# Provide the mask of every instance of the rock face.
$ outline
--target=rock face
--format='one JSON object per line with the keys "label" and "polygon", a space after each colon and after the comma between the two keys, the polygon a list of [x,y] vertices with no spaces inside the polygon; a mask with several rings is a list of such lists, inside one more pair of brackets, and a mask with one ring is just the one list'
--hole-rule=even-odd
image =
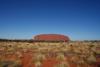
{"label": "rock face", "polygon": [[59,34],[39,34],[41,35],[36,35],[34,38],[34,40],[43,41],[63,41],[68,42],[70,40],[68,36],[63,35]]}

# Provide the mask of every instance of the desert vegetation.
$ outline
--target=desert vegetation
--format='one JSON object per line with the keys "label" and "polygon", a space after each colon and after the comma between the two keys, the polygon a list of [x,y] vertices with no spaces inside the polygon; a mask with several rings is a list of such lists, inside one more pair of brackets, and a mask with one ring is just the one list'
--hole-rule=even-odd
{"label": "desert vegetation", "polygon": [[45,42],[25,40],[19,41],[21,40],[0,40],[0,67],[99,67],[100,65],[100,41],[78,41],[62,42]]}

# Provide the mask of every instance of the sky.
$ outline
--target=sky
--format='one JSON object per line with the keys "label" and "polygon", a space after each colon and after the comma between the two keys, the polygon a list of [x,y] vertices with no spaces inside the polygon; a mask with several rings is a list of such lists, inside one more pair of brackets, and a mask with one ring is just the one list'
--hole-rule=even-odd
{"label": "sky", "polygon": [[62,34],[68,36],[72,40],[100,40],[100,5],[100,0],[0,0],[0,38],[13,39],[32,39],[35,35],[40,34]]}

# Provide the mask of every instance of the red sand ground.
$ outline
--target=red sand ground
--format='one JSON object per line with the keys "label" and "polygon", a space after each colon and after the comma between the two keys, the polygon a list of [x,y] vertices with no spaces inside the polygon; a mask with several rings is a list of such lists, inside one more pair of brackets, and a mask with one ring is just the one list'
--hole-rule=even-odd
{"label": "red sand ground", "polygon": [[[32,52],[22,52],[22,57],[20,59],[22,63],[23,67],[35,67],[33,61],[32,63],[32,59],[33,55]],[[43,67],[53,67],[58,63],[60,62],[58,61],[54,58],[45,58],[47,59],[43,61],[42,66]],[[7,59],[10,60],[8,59],[13,60],[17,57],[14,55],[9,55],[3,58],[7,60]],[[65,57],[67,58],[66,62],[67,60],[70,65],[70,67],[76,67],[78,66],[74,63],[69,62],[70,58],[71,57]],[[100,57],[97,58],[97,63],[95,64],[90,65],[89,67],[94,67],[98,67],[97,64],[100,65]],[[80,67],[88,67],[87,65],[83,65]],[[77,62],[77,61],[76,60],[76,62]]]}
{"label": "red sand ground", "polygon": [[[22,56],[21,60],[23,67],[35,67],[34,64],[33,62],[32,64],[32,53],[28,52],[27,53],[23,53],[23,58]],[[54,58],[47,58],[47,59],[43,61],[42,66],[43,67],[53,67],[59,62]],[[67,56],[67,60],[70,65],[70,67],[76,67],[78,66],[74,63],[69,62],[70,58],[68,57]],[[6,59],[8,59],[13,60],[17,57],[14,55],[10,55],[12,56],[6,56],[5,60]],[[100,58],[97,58],[97,64],[100,64]],[[90,65],[89,67],[98,67],[96,64],[94,65]],[[82,65],[81,67],[87,67],[86,65]],[[76,60],[76,62],[77,62],[77,61]]]}

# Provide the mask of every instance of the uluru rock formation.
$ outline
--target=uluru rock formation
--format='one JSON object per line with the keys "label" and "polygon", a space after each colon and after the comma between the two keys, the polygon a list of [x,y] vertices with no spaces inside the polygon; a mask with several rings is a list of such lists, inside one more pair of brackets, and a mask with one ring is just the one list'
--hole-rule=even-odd
{"label": "uluru rock formation", "polygon": [[36,35],[34,38],[34,40],[43,41],[63,41],[68,42],[70,40],[68,36],[63,35],[59,34],[38,34],[40,35]]}

